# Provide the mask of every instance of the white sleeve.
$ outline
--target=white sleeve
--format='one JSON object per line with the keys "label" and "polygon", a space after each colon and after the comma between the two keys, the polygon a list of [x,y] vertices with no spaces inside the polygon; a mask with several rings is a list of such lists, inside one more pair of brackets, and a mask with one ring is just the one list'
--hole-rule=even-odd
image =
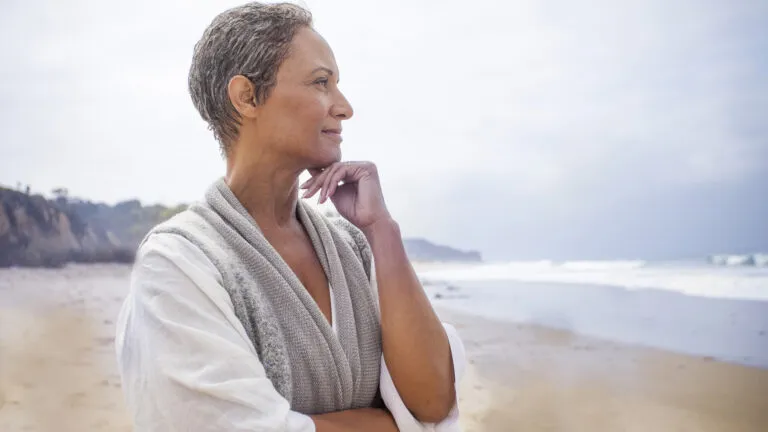
{"label": "white sleeve", "polygon": [[171,234],[154,234],[141,248],[132,274],[130,291],[118,318],[115,344],[124,394],[136,431],[148,432],[163,431],[247,431],[314,432],[316,427],[310,417],[290,410],[289,403],[275,390],[241,324],[235,315],[229,295],[223,287],[218,271],[200,250],[182,237]]}
{"label": "white sleeve", "polygon": [[[424,423],[417,420],[407,408],[397,390],[390,374],[383,355],[381,359],[380,382],[380,390],[383,401],[391,413],[400,432],[460,432],[458,401],[459,384],[464,374],[466,366],[466,357],[465,348],[458,333],[452,325],[446,323],[442,323],[446,332],[451,352],[454,370],[454,383],[457,402],[454,405],[445,419],[439,423]],[[375,266],[372,260],[371,269],[371,284],[377,303],[377,310],[380,318],[380,311],[378,307],[378,290],[375,272]]]}

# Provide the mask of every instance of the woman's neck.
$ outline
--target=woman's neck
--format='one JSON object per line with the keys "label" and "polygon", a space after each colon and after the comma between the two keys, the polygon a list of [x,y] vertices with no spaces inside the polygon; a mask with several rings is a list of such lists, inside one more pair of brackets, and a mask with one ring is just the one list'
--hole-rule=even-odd
{"label": "woman's neck", "polygon": [[234,157],[229,157],[227,161],[227,172],[225,180],[234,194],[262,229],[287,228],[298,222],[296,211],[298,196],[298,177],[301,171],[294,167],[287,167],[272,158],[263,155],[254,161],[246,162],[240,161]]}

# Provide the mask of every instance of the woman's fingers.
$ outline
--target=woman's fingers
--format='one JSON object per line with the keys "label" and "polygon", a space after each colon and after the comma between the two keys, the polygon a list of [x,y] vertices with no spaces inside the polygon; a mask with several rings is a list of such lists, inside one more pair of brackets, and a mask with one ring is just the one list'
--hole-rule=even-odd
{"label": "woman's fingers", "polygon": [[316,170],[311,170],[310,173],[314,176],[302,185],[302,187],[307,189],[303,195],[303,198],[308,198],[315,194],[319,190],[322,185],[322,181],[328,173],[328,168],[324,171]]}
{"label": "woman's fingers", "polygon": [[302,198],[309,198],[319,191],[321,191],[320,202],[322,202],[325,183],[326,180],[331,173],[341,163],[335,163],[324,169],[320,169],[312,168],[307,171],[313,176],[300,187],[307,189]]}
{"label": "woman's fingers", "polygon": [[335,190],[335,186],[339,184],[338,183],[345,174],[345,164],[340,163],[336,163],[328,169],[328,173],[324,176],[322,190],[319,202],[323,204],[330,195],[329,193],[332,186]]}
{"label": "woman's fingers", "polygon": [[340,169],[331,174],[328,182],[329,184],[328,189],[327,187],[326,194],[327,198],[332,197],[339,186],[339,183],[347,177],[348,171],[346,165],[343,169]]}
{"label": "woman's fingers", "polygon": [[320,190],[319,203],[323,203],[334,194],[338,187],[340,182],[355,174],[360,169],[359,163],[346,162],[348,163],[338,162],[324,169],[307,169],[313,177],[309,179],[299,187],[306,190],[302,198],[310,198]]}

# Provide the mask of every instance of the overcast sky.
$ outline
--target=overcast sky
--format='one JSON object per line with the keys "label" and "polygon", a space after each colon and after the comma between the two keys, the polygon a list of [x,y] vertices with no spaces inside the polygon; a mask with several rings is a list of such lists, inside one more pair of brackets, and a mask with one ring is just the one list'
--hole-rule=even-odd
{"label": "overcast sky", "polygon": [[[355,108],[355,117],[345,124],[344,159],[375,161],[380,168],[387,203],[407,234],[482,252],[488,259],[663,258],[692,257],[709,253],[768,250],[768,0],[652,0],[386,1],[307,1],[317,27],[334,49],[342,76],[341,87]],[[68,187],[73,195],[111,203],[132,198],[169,204],[194,200],[225,169],[214,138],[193,107],[185,86],[193,46],[214,16],[239,1],[41,1],[2,0],[0,20],[0,185],[21,182],[44,194],[58,186]]]}

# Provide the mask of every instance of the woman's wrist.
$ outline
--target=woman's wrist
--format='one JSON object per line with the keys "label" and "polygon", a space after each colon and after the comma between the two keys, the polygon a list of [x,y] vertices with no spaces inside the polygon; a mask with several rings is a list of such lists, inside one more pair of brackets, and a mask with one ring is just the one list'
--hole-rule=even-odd
{"label": "woman's wrist", "polygon": [[376,236],[388,235],[395,235],[400,239],[400,230],[399,225],[392,217],[388,216],[377,220],[370,224],[361,228],[361,230],[364,234],[369,242],[370,244]]}

